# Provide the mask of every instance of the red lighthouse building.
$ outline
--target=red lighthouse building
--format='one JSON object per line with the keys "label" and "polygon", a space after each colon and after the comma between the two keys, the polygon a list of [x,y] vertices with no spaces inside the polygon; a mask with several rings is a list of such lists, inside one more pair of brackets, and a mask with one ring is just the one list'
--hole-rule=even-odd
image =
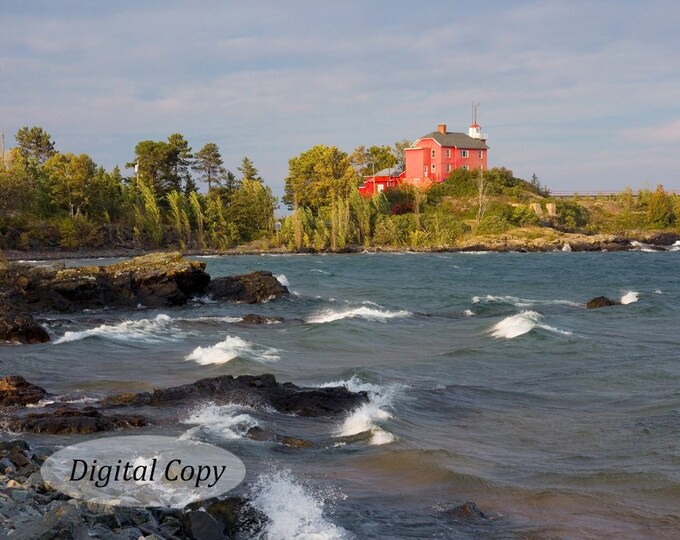
{"label": "red lighthouse building", "polygon": [[427,188],[433,184],[443,182],[456,169],[487,170],[489,148],[486,143],[487,136],[482,134],[481,129],[476,120],[476,107],[473,111],[473,119],[467,134],[460,132],[449,132],[445,124],[438,125],[437,130],[418,138],[409,148],[405,149],[405,168],[404,172],[391,169],[387,169],[366,178],[365,183],[358,189],[363,196],[369,198],[385,189],[401,184],[407,184]]}

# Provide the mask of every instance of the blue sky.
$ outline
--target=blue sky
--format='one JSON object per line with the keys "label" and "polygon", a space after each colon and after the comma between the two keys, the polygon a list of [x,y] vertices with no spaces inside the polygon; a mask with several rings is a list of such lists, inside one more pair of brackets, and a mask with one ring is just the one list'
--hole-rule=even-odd
{"label": "blue sky", "polygon": [[145,139],[162,140],[175,131],[183,134],[196,151],[207,142],[218,143],[227,167],[234,171],[244,155],[249,155],[275,193],[281,195],[289,158],[317,143],[335,145],[349,152],[358,145],[391,144],[402,139],[413,140],[445,122],[451,131],[467,131],[472,100],[480,103],[479,121],[489,138],[491,166],[505,166],[527,180],[534,173],[553,191],[615,190],[663,183],[667,189],[680,189],[680,2],[674,1],[400,1],[257,1],[61,1],[3,0],[0,6],[0,122],[9,147],[18,128],[38,124],[51,133],[60,151],[90,154],[96,162],[110,168],[132,160],[135,143]]}

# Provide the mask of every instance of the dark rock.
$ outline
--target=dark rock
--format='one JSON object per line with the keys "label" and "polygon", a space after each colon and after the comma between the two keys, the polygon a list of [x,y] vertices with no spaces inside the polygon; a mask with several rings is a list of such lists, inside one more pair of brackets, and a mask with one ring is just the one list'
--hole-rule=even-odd
{"label": "dark rock", "polygon": [[10,266],[10,272],[14,277],[9,287],[14,295],[14,299],[35,310],[72,311],[90,308],[135,306],[140,303],[152,307],[165,307],[185,304],[189,297],[203,293],[211,278],[205,271],[205,263],[186,260],[179,252],[169,253],[154,253],[107,266],[89,266],[65,269],[53,266],[45,268],[28,267],[14,263]]}
{"label": "dark rock", "polygon": [[30,314],[20,309],[10,307],[8,302],[4,301],[0,301],[0,341],[7,341],[25,344],[44,343],[50,340],[49,336],[45,329],[36,322]]}
{"label": "dark rock", "polygon": [[590,309],[594,309],[598,308],[612,306],[620,303],[603,296],[599,296],[592,299],[586,303],[586,308]]}
{"label": "dark rock", "polygon": [[283,285],[268,271],[257,271],[253,273],[236,276],[219,277],[211,280],[207,290],[210,296],[214,299],[224,300],[247,303],[255,303],[268,301],[268,300],[285,296],[289,294],[288,288]]}
{"label": "dark rock", "polygon": [[219,524],[210,514],[204,511],[192,510],[184,514],[183,519],[185,531],[189,538],[196,540],[223,540],[224,536],[223,531],[224,527]]}
{"label": "dark rock", "polygon": [[53,508],[44,515],[27,523],[23,523],[11,536],[13,539],[24,540],[51,540],[55,539],[64,540],[89,540],[86,526],[78,510],[75,505],[65,502],[58,501]]}
{"label": "dark rock", "polygon": [[478,520],[486,520],[488,518],[478,507],[474,502],[469,501],[446,511],[447,515],[457,520],[469,521]]}
{"label": "dark rock", "polygon": [[22,376],[8,376],[0,380],[0,405],[8,406],[9,405],[24,405],[37,403],[47,395],[47,391],[44,389],[25,380]]}
{"label": "dark rock", "polygon": [[145,392],[137,394],[125,394],[104,399],[101,404],[105,406],[138,405],[162,405],[208,399],[218,403],[232,403],[256,407],[270,406],[281,412],[303,416],[330,416],[343,414],[369,401],[366,392],[352,392],[345,387],[311,388],[299,387],[291,383],[278,383],[272,374],[264,374],[257,376],[246,375],[235,377],[228,375],[203,379],[186,385],[156,390],[151,394]]}
{"label": "dark rock", "polygon": [[92,406],[78,409],[63,407],[51,412],[31,413],[25,416],[10,419],[8,423],[11,430],[36,433],[53,434],[83,434],[107,431],[123,428],[143,427],[147,424],[146,418],[140,415],[112,415],[106,416]]}
{"label": "dark rock", "polygon": [[261,441],[274,442],[294,448],[311,448],[315,446],[313,443],[307,440],[300,438],[278,434],[270,430],[264,429],[258,426],[254,426],[247,431],[245,437],[252,440]]}
{"label": "dark rock", "polygon": [[264,316],[256,314],[248,314],[242,317],[241,322],[245,324],[268,324],[284,322],[284,317],[272,317]]}
{"label": "dark rock", "polygon": [[22,440],[11,440],[7,441],[0,441],[0,455],[10,452],[14,452],[18,450],[22,451],[26,451],[30,450],[30,447],[26,441]]}
{"label": "dark rock", "polygon": [[645,243],[651,244],[655,246],[672,246],[675,242],[680,241],[680,234],[672,232],[665,232],[653,235],[645,239]]}
{"label": "dark rock", "polygon": [[255,537],[262,528],[268,519],[263,513],[257,510],[250,505],[247,499],[240,497],[229,497],[222,499],[212,499],[205,501],[193,503],[186,508],[191,509],[196,509],[201,507],[223,527],[223,533],[225,537],[230,538],[234,537],[238,534],[246,531]]}

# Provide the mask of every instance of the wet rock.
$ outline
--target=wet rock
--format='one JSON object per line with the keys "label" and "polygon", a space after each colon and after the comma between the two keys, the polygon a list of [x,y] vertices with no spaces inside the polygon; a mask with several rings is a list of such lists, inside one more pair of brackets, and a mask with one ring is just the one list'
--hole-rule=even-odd
{"label": "wet rock", "polygon": [[303,416],[331,416],[343,414],[369,401],[366,392],[352,392],[345,387],[311,388],[299,387],[291,383],[278,383],[272,374],[264,374],[257,376],[246,375],[235,377],[228,375],[203,379],[190,384],[131,395],[125,394],[106,398],[100,403],[104,406],[139,405],[163,405],[200,400],[211,400],[217,403],[231,403],[255,407],[270,406],[281,412]]}
{"label": "wet rock", "polygon": [[11,405],[24,405],[37,403],[47,395],[47,391],[44,389],[25,380],[22,376],[14,375],[16,376],[8,376],[0,380],[0,405],[8,406]]}
{"label": "wet rock", "polygon": [[143,415],[104,415],[92,406],[78,409],[63,407],[51,412],[31,413],[23,417],[11,418],[8,423],[11,430],[18,431],[48,434],[83,434],[107,431],[124,428],[133,428],[145,426],[148,422]]}
{"label": "wet rock", "polygon": [[268,301],[268,300],[285,296],[289,294],[288,288],[283,285],[268,271],[257,271],[252,273],[236,276],[219,277],[212,279],[207,289],[208,294],[214,299],[219,300],[224,300],[247,303],[249,304]]}
{"label": "wet rock", "polygon": [[619,304],[619,302],[612,300],[605,296],[599,296],[592,299],[586,303],[586,308],[593,309],[611,306]]}
{"label": "wet rock", "polygon": [[248,314],[242,317],[241,322],[245,324],[269,324],[285,322],[283,317],[272,317],[264,316],[256,314]]}
{"label": "wet rock", "polygon": [[25,344],[44,343],[50,340],[49,336],[45,329],[37,323],[29,313],[9,306],[8,302],[4,301],[0,301],[0,341],[7,341]]}
{"label": "wet rock", "polygon": [[283,435],[262,428],[258,426],[254,426],[247,431],[245,437],[252,440],[261,441],[274,442],[294,448],[312,448],[316,445],[309,441],[301,438]]}
{"label": "wet rock", "polygon": [[482,520],[488,519],[488,517],[480,510],[475,502],[470,501],[445,511],[447,515],[457,520],[467,521]]}
{"label": "wet rock", "polygon": [[193,510],[185,513],[183,517],[184,529],[189,538],[196,540],[220,540],[224,539],[223,531],[224,527],[219,524],[208,512],[197,510]]}
{"label": "wet rock", "polygon": [[662,233],[658,233],[644,239],[644,242],[656,246],[672,246],[675,242],[680,241],[680,234],[672,232],[664,232]]}
{"label": "wet rock", "polygon": [[201,508],[211,516],[221,525],[224,536],[228,538],[235,537],[239,532],[248,531],[254,538],[262,528],[268,519],[264,514],[251,506],[246,498],[242,497],[230,497],[222,499],[213,499],[206,501],[193,503],[186,508],[189,509],[196,509]]}
{"label": "wet rock", "polygon": [[20,540],[51,540],[55,539],[66,540],[88,540],[89,536],[87,532],[87,528],[76,506],[67,502],[58,502],[54,507],[43,516],[40,516],[27,523],[22,523],[22,526],[17,529],[11,537]]}

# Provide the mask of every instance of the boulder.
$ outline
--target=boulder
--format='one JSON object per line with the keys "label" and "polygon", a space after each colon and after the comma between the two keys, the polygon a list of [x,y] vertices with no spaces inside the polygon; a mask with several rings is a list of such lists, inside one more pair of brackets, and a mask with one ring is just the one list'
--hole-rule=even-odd
{"label": "boulder", "polygon": [[196,509],[201,508],[215,520],[219,523],[223,531],[224,537],[229,538],[237,537],[241,533],[247,531],[254,537],[260,537],[255,533],[259,533],[268,519],[263,513],[257,510],[250,505],[248,500],[242,497],[228,497],[221,499],[210,499],[206,501],[198,501],[187,506],[185,510],[191,511]]}
{"label": "boulder", "polygon": [[51,339],[45,329],[37,323],[29,313],[12,307],[5,301],[0,301],[0,341],[6,341],[27,344],[42,343],[47,342]]}
{"label": "boulder", "polygon": [[25,523],[12,534],[12,539],[27,540],[50,540],[54,539],[73,540],[87,540],[91,537],[88,534],[86,525],[78,509],[75,505],[68,502],[59,501],[54,503],[51,509],[43,516],[38,515],[32,521]]}
{"label": "boulder", "polygon": [[249,304],[263,302],[288,295],[289,291],[287,287],[283,285],[268,271],[257,271],[252,273],[235,276],[220,277],[212,279],[207,289],[208,293],[213,299],[247,303]]}
{"label": "boulder", "polygon": [[599,296],[592,299],[586,303],[586,308],[590,309],[594,309],[598,308],[612,306],[620,303],[610,299],[605,296]]}
{"label": "boulder", "polygon": [[345,413],[368,402],[367,392],[352,392],[343,386],[323,388],[313,388],[299,387],[291,383],[278,383],[272,374],[264,374],[258,376],[244,375],[236,377],[229,375],[203,379],[189,384],[163,389],[135,394],[129,393],[107,397],[100,403],[104,406],[115,407],[127,405],[150,405],[157,406],[190,401],[209,400],[219,403],[231,403],[255,407],[263,407],[270,406],[281,412],[303,416],[332,416]]}
{"label": "boulder", "polygon": [[445,511],[447,515],[457,520],[466,521],[487,520],[488,518],[478,507],[475,502],[470,501]]}
{"label": "boulder", "polygon": [[6,406],[15,405],[20,405],[35,404],[48,395],[46,390],[25,380],[22,376],[8,376],[0,380],[0,405]]}
{"label": "boulder", "polygon": [[46,434],[85,434],[108,431],[123,428],[143,427],[147,424],[146,417],[139,415],[105,415],[93,407],[89,406],[81,409],[62,407],[50,412],[31,413],[21,417],[12,418],[8,422],[9,428],[14,431],[19,431]]}

